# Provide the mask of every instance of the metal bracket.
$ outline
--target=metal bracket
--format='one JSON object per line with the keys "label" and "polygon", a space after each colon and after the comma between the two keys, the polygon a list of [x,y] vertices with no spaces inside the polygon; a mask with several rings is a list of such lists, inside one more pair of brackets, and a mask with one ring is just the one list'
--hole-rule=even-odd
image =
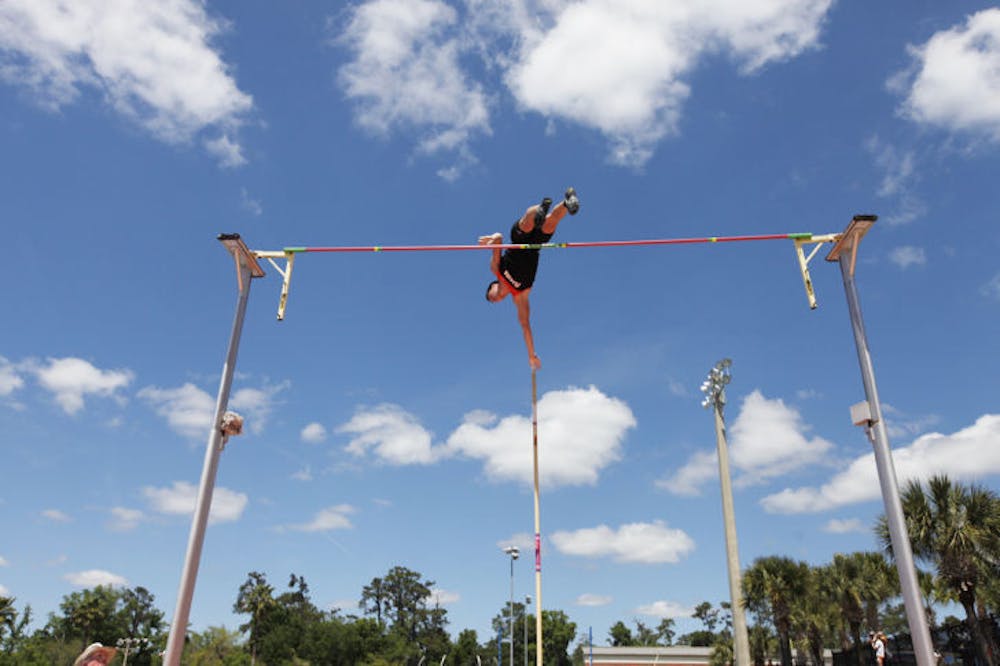
{"label": "metal bracket", "polygon": [[[286,248],[285,250],[279,251],[255,251],[254,255],[259,258],[265,258],[283,278],[283,280],[277,313],[277,320],[283,320],[285,312],[294,262],[295,255],[299,250],[292,248]],[[284,267],[280,266],[274,259],[285,259]]]}
{"label": "metal bracket", "polygon": [[[824,243],[835,242],[839,239],[839,234],[816,235],[806,233],[791,235],[795,245],[795,249],[810,309],[816,309],[817,303],[811,278],[808,267],[809,263]],[[803,248],[808,244],[814,244],[807,257]]]}

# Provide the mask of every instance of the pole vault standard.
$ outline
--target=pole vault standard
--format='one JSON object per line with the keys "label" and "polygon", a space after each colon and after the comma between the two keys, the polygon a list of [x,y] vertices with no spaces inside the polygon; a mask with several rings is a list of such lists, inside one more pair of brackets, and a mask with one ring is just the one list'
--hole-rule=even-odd
{"label": "pole vault standard", "polygon": [[218,394],[215,413],[205,455],[202,473],[175,611],[172,621],[163,663],[169,666],[179,666],[184,645],[190,610],[211,503],[220,455],[230,434],[239,434],[241,422],[231,425],[232,417],[226,413],[245,313],[252,279],[265,276],[254,255],[237,234],[222,234],[218,238],[235,259],[239,295],[229,343]]}
{"label": "pole vault standard", "polygon": [[[886,510],[904,594],[904,599],[919,666],[933,666],[932,649],[919,595],[885,428],[882,418],[853,278],[858,242],[876,220],[875,216],[856,216],[844,233],[819,235],[805,233],[620,241],[583,242],[530,245],[453,245],[330,247],[287,247],[279,251],[251,251],[237,234],[225,234],[218,237],[236,261],[239,297],[217,401],[215,417],[206,452],[202,476],[177,603],[164,660],[166,666],[179,666],[219,458],[228,436],[239,433],[239,424],[232,425],[226,412],[251,279],[265,276],[256,259],[265,257],[283,278],[277,318],[283,320],[295,256],[301,253],[441,251],[644,246],[774,240],[790,240],[794,242],[800,270],[811,309],[817,305],[807,265],[825,242],[836,243],[826,260],[840,262],[868,401],[866,416],[860,423],[867,424],[870,435],[874,426],[873,442]],[[541,560],[538,454],[537,379],[532,371],[532,427],[533,433],[536,587],[536,664],[542,665]],[[807,244],[815,244],[806,256],[804,248]],[[286,259],[283,267],[275,262],[279,259]]]}
{"label": "pole vault standard", "polygon": [[908,623],[918,666],[933,666],[936,662],[915,568],[913,556],[899,493],[897,480],[875,380],[874,372],[854,277],[858,247],[863,237],[878,218],[873,215],[857,215],[853,219],[825,259],[831,262],[839,262],[846,294],[866,398],[866,402],[851,407],[854,425],[863,425],[873,447],[893,553],[900,581]]}

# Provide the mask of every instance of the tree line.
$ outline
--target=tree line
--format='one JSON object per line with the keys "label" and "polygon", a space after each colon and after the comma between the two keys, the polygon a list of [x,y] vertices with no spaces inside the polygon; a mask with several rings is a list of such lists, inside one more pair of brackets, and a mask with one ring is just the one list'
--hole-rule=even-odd
{"label": "tree line", "polygon": [[[362,665],[385,666],[400,664],[498,664],[497,633],[512,641],[515,663],[535,663],[535,618],[523,603],[504,604],[492,620],[493,635],[480,638],[475,630],[463,629],[452,641],[446,610],[433,603],[433,582],[406,567],[396,566],[361,588],[356,613],[321,609],[312,602],[305,577],[292,573],[283,589],[276,588],[262,572],[252,571],[237,592],[232,610],[246,620],[236,630],[214,627],[186,634],[182,664],[196,666]],[[880,631],[905,639],[907,626],[884,515],[875,530],[880,552],[837,553],[829,563],[816,566],[781,555],[757,558],[743,573],[744,606],[748,617],[751,656],[755,666],[763,666],[775,658],[784,666],[793,666],[793,650],[820,665],[824,648],[841,649],[860,666],[868,666],[867,631]],[[945,477],[934,477],[925,486],[909,482],[901,496],[914,556],[927,569],[918,572],[925,608],[937,651],[958,653],[966,664],[996,666],[1000,604],[1000,497],[981,486],[955,484]],[[143,587],[124,589],[101,586],[68,594],[42,627],[29,632],[33,617],[30,605],[18,612],[15,598],[0,597],[0,666],[48,666],[71,663],[84,646],[94,641],[114,646],[120,638],[132,638],[127,662],[135,666],[159,665],[169,628],[151,593]],[[663,618],[654,627],[635,619],[613,623],[604,641],[612,646],[711,646],[713,666],[732,664],[732,616],[729,604],[704,601],[693,609],[701,628],[677,636],[673,618]],[[563,610],[542,610],[543,662],[552,666],[584,665],[586,639]],[[935,607],[947,602],[960,605],[966,617],[937,619]],[[500,666],[508,666],[510,644],[499,651]]]}

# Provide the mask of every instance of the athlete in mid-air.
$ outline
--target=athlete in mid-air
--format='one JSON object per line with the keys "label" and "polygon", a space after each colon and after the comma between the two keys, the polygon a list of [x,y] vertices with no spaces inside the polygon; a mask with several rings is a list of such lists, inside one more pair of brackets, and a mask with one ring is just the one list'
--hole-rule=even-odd
{"label": "athlete in mid-air", "polygon": [[[536,353],[530,323],[530,312],[529,295],[535,279],[539,260],[539,250],[518,248],[502,251],[498,248],[492,252],[490,267],[497,279],[489,284],[486,293],[486,299],[491,302],[499,302],[508,295],[512,295],[524,337],[532,370],[540,369],[541,363]],[[579,209],[579,199],[571,186],[565,191],[564,200],[552,207],[552,199],[546,198],[539,204],[528,208],[523,215],[512,227],[510,233],[510,244],[527,245],[539,245],[549,242],[559,223],[567,213],[574,215]],[[500,232],[478,238],[480,245],[503,245],[503,236]]]}

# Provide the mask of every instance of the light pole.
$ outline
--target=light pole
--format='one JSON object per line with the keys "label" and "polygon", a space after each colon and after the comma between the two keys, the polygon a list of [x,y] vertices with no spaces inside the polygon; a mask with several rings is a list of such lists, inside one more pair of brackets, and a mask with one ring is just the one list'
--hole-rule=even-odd
{"label": "light pole", "polygon": [[713,367],[700,389],[706,394],[701,406],[707,408],[711,406],[714,410],[725,535],[727,560],[733,621],[734,657],[735,666],[749,666],[750,660],[748,634],[742,600],[741,577],[732,493],[731,487],[723,408],[725,404],[725,386],[730,382],[732,361],[727,358],[720,361]]}
{"label": "light pole", "polygon": [[523,635],[524,666],[528,666],[528,654],[527,631],[527,609],[531,602],[531,597],[526,595],[525,602],[524,611],[522,615]]}
{"label": "light pole", "polygon": [[854,277],[858,247],[864,236],[877,219],[875,215],[856,215],[826,258],[829,262],[838,262],[841,270],[864,388],[866,401],[850,408],[854,425],[864,426],[873,448],[876,465],[894,557],[900,581],[905,610],[918,666],[932,666],[936,661],[918,582],[911,546],[899,495],[898,484],[875,380],[874,372]]}
{"label": "light pole", "polygon": [[510,666],[513,666],[514,641],[513,626],[514,581],[513,568],[513,563],[519,556],[519,547],[511,545],[503,549],[504,553],[510,556],[510,595],[509,618],[509,633],[510,647],[509,651],[510,657]]}
{"label": "light pole", "polygon": [[123,666],[127,666],[129,654],[133,651],[138,651],[142,649],[142,647],[150,644],[150,640],[146,638],[124,638],[116,640],[116,645],[123,650]]}

